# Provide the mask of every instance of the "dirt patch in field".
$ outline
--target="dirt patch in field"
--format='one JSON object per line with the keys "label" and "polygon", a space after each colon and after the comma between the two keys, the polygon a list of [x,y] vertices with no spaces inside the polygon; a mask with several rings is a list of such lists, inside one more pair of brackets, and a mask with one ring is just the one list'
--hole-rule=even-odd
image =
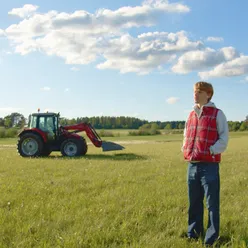
{"label": "dirt patch in field", "polygon": [[131,141],[114,141],[114,143],[121,144],[156,144],[161,143],[176,142],[180,141],[181,143],[181,140],[159,140],[155,141],[151,140],[133,140]]}
{"label": "dirt patch in field", "polygon": [[147,144],[151,143],[150,144],[154,143],[158,143],[156,141],[152,141],[140,140],[134,140],[130,141],[114,141],[114,143],[121,144],[146,144],[149,143]]}
{"label": "dirt patch in field", "polygon": [[0,149],[14,148],[16,148],[16,145],[0,145]]}
{"label": "dirt patch in field", "polygon": [[[131,144],[153,144],[160,143],[175,142],[180,140],[164,140],[160,141],[144,140],[131,140],[125,141],[121,140],[123,141],[112,141],[115,143],[124,145]],[[0,145],[0,149],[11,149],[16,148],[16,145]],[[87,145],[94,145],[90,142],[88,142]]]}

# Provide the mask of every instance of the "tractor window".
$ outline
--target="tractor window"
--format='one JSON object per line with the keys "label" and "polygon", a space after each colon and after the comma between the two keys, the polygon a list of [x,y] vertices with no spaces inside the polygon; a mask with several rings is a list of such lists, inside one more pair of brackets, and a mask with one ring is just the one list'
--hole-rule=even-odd
{"label": "tractor window", "polygon": [[51,116],[47,116],[49,117],[40,117],[39,124],[39,128],[44,131],[53,132],[54,130],[54,126],[53,117]]}
{"label": "tractor window", "polygon": [[55,117],[54,120],[54,122],[55,130],[59,129],[58,128],[58,118]]}
{"label": "tractor window", "polygon": [[54,129],[54,124],[53,119],[55,118],[51,117],[47,117],[47,124],[46,122],[47,126],[46,124],[48,130],[52,131],[53,133]]}
{"label": "tractor window", "polygon": [[30,116],[29,127],[30,128],[36,128],[37,120],[37,116]]}
{"label": "tractor window", "polygon": [[39,128],[43,131],[47,131],[45,127],[45,117],[40,117],[39,120]]}
{"label": "tractor window", "polygon": [[54,121],[54,117],[52,116],[41,116],[39,119],[39,126],[41,130],[47,133],[48,137],[49,140],[53,140],[55,136],[55,130]]}

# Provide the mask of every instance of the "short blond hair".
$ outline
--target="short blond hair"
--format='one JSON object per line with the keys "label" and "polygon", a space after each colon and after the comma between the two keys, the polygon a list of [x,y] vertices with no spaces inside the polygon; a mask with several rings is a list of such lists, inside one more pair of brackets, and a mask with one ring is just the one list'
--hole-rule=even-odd
{"label": "short blond hair", "polygon": [[194,88],[195,89],[207,92],[207,94],[211,95],[210,96],[208,100],[210,101],[214,93],[214,92],[212,84],[202,81],[198,81],[200,82],[195,83]]}

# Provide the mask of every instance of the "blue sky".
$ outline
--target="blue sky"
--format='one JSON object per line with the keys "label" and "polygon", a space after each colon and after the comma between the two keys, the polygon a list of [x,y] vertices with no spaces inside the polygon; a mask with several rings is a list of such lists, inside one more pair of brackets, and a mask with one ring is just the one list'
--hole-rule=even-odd
{"label": "blue sky", "polygon": [[200,1],[190,0],[180,1],[152,0],[141,1],[133,0],[119,1],[101,0],[81,1],[77,0],[63,1],[34,0],[30,2],[13,0],[1,2],[0,15],[0,83],[1,87],[0,108],[0,118],[17,111],[27,117],[29,113],[34,112],[39,108],[43,111],[55,111],[68,118],[89,116],[130,116],[153,121],[185,120],[193,105],[193,83],[203,80],[213,84],[215,91],[212,101],[223,110],[228,120],[241,121],[248,115],[248,42],[247,17],[248,1],[204,0]]}

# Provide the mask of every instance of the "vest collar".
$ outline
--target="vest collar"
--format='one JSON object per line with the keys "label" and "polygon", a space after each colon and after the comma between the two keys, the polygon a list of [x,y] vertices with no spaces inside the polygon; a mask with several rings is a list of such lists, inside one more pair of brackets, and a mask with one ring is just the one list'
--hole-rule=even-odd
{"label": "vest collar", "polygon": [[193,108],[198,117],[199,119],[201,117],[204,107],[211,107],[216,108],[216,107],[214,103],[210,101],[209,103],[208,101],[208,103],[204,105],[200,108],[199,108],[196,104]]}

